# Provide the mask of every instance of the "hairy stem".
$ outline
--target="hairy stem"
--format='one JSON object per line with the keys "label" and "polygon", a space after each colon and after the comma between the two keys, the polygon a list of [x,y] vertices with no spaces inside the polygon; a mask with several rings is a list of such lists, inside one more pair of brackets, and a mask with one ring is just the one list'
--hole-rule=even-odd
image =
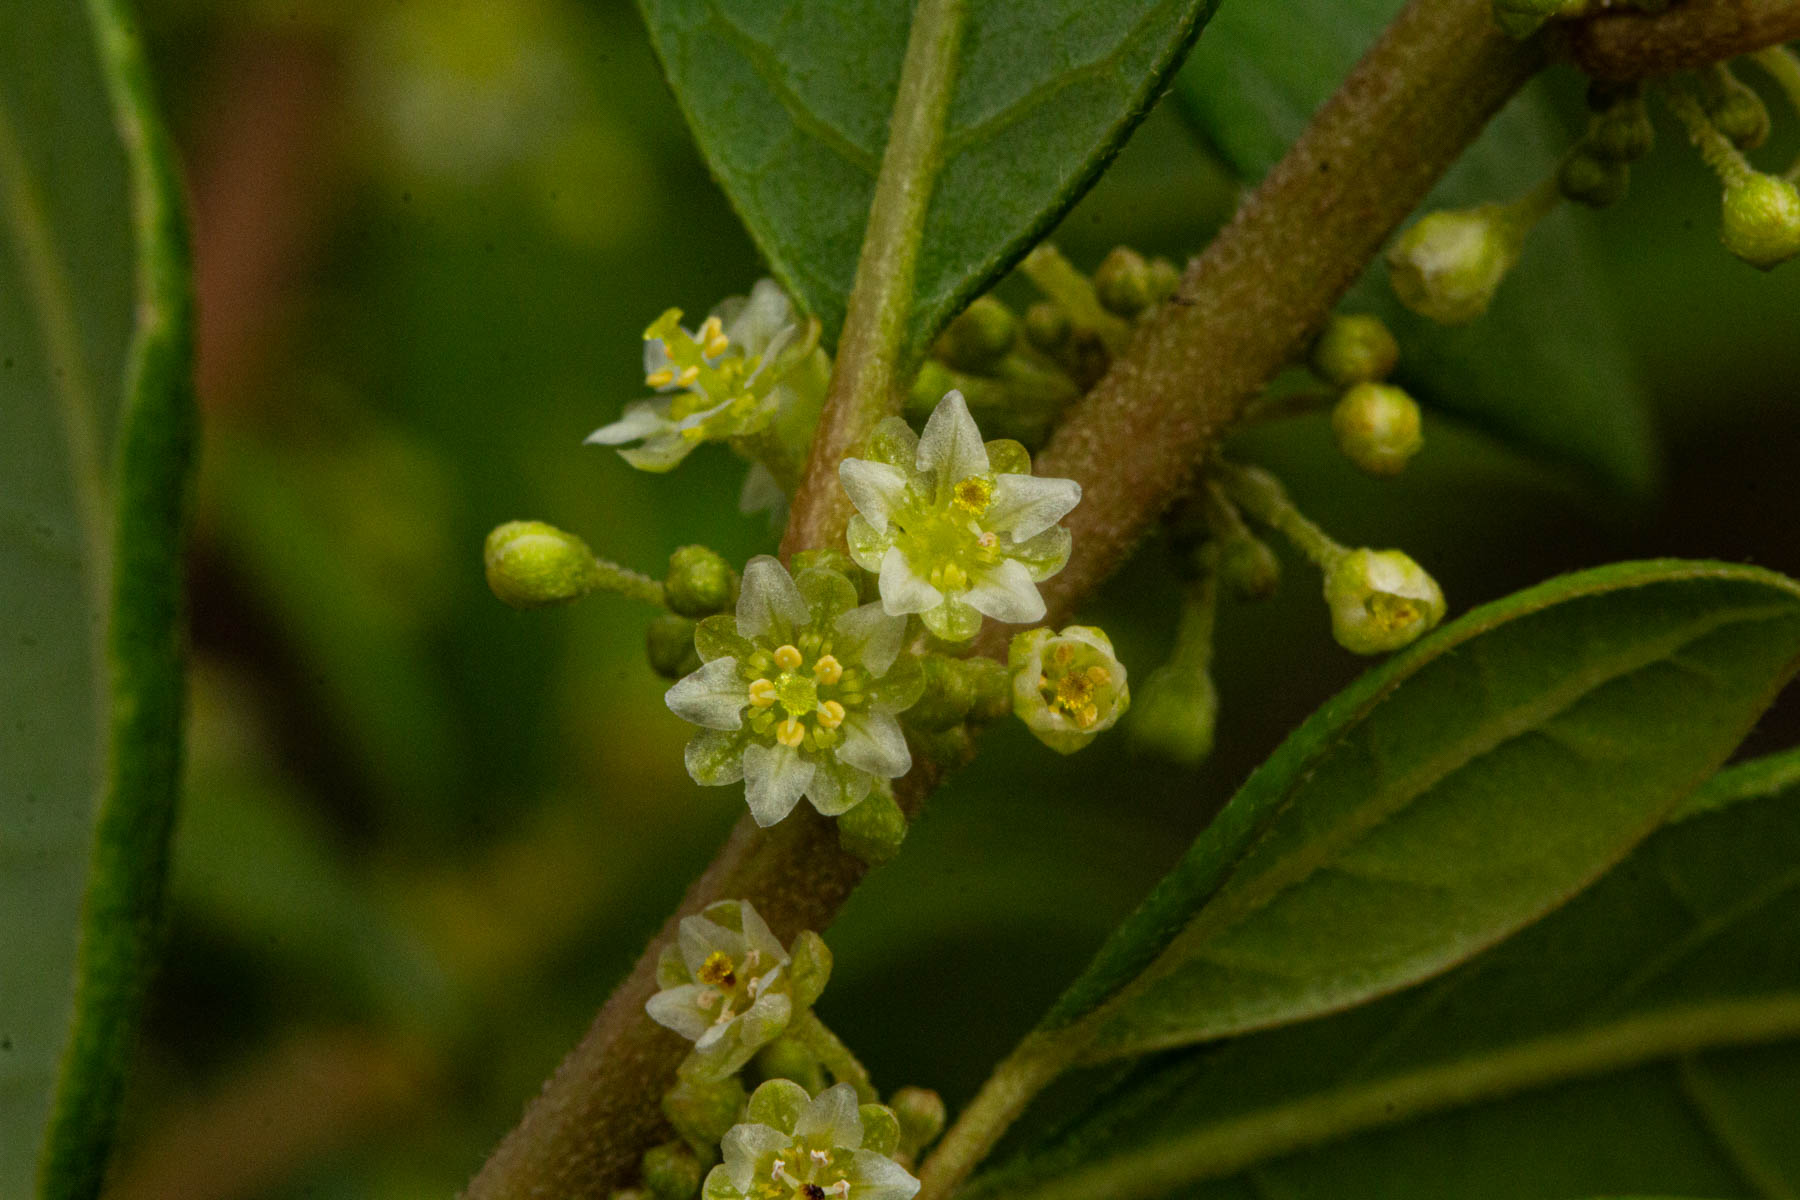
{"label": "hairy stem", "polygon": [[1568,27],[1565,38],[1569,54],[1584,72],[1601,79],[1634,79],[1693,69],[1800,38],[1800,3],[1795,0],[1690,0],[1658,15],[1623,12],[1604,14]]}
{"label": "hairy stem", "polygon": [[851,509],[837,482],[838,463],[864,443],[877,422],[901,409],[905,391],[899,376],[912,302],[916,262],[929,203],[942,161],[941,145],[955,77],[955,67],[965,16],[963,0],[919,0],[912,24],[891,124],[824,410],[810,450],[802,487],[816,499],[812,505],[795,508],[781,547],[784,559],[801,550],[840,543]]}
{"label": "hairy stem", "polygon": [[866,1068],[843,1041],[811,1011],[807,1010],[790,1026],[789,1034],[799,1039],[815,1056],[837,1083],[850,1083],[855,1089],[860,1103],[879,1103],[880,1097]]}

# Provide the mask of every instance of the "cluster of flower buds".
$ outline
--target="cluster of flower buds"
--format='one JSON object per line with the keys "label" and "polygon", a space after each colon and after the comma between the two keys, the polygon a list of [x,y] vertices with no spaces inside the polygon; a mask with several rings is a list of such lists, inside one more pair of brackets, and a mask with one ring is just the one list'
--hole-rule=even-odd
{"label": "cluster of flower buds", "polygon": [[1510,36],[1521,39],[1530,36],[1552,20],[1572,20],[1598,11],[1627,9],[1645,13],[1658,13],[1667,9],[1673,0],[1493,0],[1492,10],[1496,24]]}
{"label": "cluster of flower buds", "polygon": [[[1706,75],[1698,96],[1681,83],[1670,83],[1664,90],[1665,99],[1705,161],[1724,185],[1721,207],[1721,240],[1731,254],[1766,271],[1800,254],[1800,191],[1794,179],[1800,175],[1800,161],[1784,175],[1760,172],[1745,158],[1744,149],[1757,147],[1768,135],[1768,113],[1757,96],[1734,78],[1725,67]],[[1800,67],[1789,50],[1779,47],[1754,59],[1774,76],[1800,111]]]}
{"label": "cluster of flower buds", "polygon": [[1312,347],[1308,365],[1326,382],[1343,390],[1332,410],[1331,423],[1340,451],[1363,471],[1382,477],[1398,474],[1423,446],[1422,418],[1418,405],[1405,390],[1387,381],[1399,359],[1398,342],[1378,317],[1365,314],[1334,314]]}

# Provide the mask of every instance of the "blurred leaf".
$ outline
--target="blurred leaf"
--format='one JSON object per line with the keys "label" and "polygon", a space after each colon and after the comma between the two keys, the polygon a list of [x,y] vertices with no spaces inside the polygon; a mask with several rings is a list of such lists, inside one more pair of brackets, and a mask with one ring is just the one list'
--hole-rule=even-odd
{"label": "blurred leaf", "polygon": [[[780,5],[672,0],[639,0],[658,53],[705,158],[784,285],[836,335],[855,272],[907,42],[912,6],[881,0]],[[909,343],[918,347],[955,311],[1007,269],[1084,192],[1146,111],[1210,14],[1214,0],[1129,0],[1100,6],[1081,0],[970,0],[944,144],[945,161],[932,197],[918,267]]]}
{"label": "blurred leaf", "polygon": [[152,110],[136,39],[116,3],[9,5],[0,10],[0,296],[0,479],[0,605],[9,625],[0,664],[0,941],[8,956],[0,981],[0,1195],[29,1196],[40,1143],[45,1196],[91,1196],[104,1169],[143,989],[151,968],[178,774],[182,686],[179,644],[180,556],[193,428],[186,248],[173,163]]}
{"label": "blurred leaf", "polygon": [[[1427,405],[1443,409],[1635,497],[1649,492],[1658,472],[1647,399],[1624,344],[1622,324],[1602,274],[1589,218],[1565,207],[1540,225],[1488,313],[1469,327],[1445,328],[1412,314],[1395,300],[1382,267],[1374,267],[1344,301],[1345,310],[1375,312],[1391,325],[1404,349],[1397,379]],[[1173,95],[1202,131],[1248,181],[1260,178],[1299,135],[1309,118],[1401,7],[1400,0],[1300,0],[1284,4],[1233,4],[1224,10],[1177,79]],[[1534,87],[1515,99],[1429,195],[1427,210],[1510,199],[1532,188],[1554,169],[1569,136],[1543,92]]]}
{"label": "blurred leaf", "polygon": [[1733,749],[1793,671],[1800,651],[1800,589],[1786,578],[1751,568],[1671,561],[1623,564],[1565,576],[1475,610],[1359,680],[1316,713],[1255,773],[1134,916],[1124,923],[1046,1021],[1052,1027],[1070,1023],[1130,987],[1107,1017],[1089,1057],[1114,1057],[1239,1034],[1344,1009],[1445,971],[1561,904],[1622,857]]}
{"label": "blurred leaf", "polygon": [[976,1186],[978,1197],[1156,1197],[1174,1191],[1192,1200],[1264,1196],[1303,1200],[1456,1196],[1461,1200],[1590,1195],[1794,1195],[1800,1188],[1800,1140],[1793,1137],[1793,1114],[1800,1095],[1800,826],[1800,759],[1791,753],[1722,774],[1606,878],[1551,917],[1435,982],[1336,1017],[1147,1062],[1059,1135]]}

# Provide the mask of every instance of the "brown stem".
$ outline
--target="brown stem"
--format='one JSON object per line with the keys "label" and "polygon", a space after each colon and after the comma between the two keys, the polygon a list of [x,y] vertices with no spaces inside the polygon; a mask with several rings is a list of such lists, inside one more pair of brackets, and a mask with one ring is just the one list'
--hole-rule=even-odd
{"label": "brown stem", "polygon": [[1586,74],[1604,79],[1634,79],[1692,69],[1800,38],[1800,0],[1689,0],[1659,15],[1626,12],[1608,13],[1569,26],[1564,35],[1570,57]]}

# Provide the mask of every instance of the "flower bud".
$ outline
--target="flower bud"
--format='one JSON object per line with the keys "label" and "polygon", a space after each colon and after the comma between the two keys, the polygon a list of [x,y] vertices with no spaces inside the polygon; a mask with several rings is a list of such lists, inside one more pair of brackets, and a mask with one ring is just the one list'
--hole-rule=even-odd
{"label": "flower bud", "polygon": [[[1070,337],[1072,324],[1068,315],[1060,306],[1048,301],[1041,301],[1031,305],[1025,313],[1025,332],[1027,340],[1036,348],[1046,353],[1053,353],[1062,347]],[[941,389],[936,395],[944,394]]]}
{"label": "flower bud", "polygon": [[705,546],[689,545],[678,548],[671,556],[664,587],[667,606],[675,613],[696,619],[725,611],[735,604],[738,586],[738,575],[723,557]]}
{"label": "flower bud", "polygon": [[1181,276],[1180,269],[1167,258],[1158,257],[1151,260],[1149,264],[1149,279],[1153,302],[1160,303],[1174,295],[1179,288]]}
{"label": "flower bud", "polygon": [[1435,626],[1445,613],[1445,600],[1437,583],[1407,555],[1397,550],[1358,549],[1344,554],[1325,574],[1324,595],[1330,610],[1334,637],[1345,648],[1359,654],[1378,654],[1400,649]]}
{"label": "flower bud", "polygon": [[1768,270],[1800,253],[1800,193],[1793,182],[1769,174],[1753,173],[1742,181],[1726,189],[1722,209],[1722,241],[1731,253],[1761,269]]}
{"label": "flower bud", "polygon": [[1640,96],[1626,99],[1607,108],[1593,124],[1587,142],[1593,153],[1616,162],[1632,162],[1644,157],[1653,148],[1655,136],[1653,123]]}
{"label": "flower bud", "polygon": [[1272,596],[1279,587],[1281,568],[1279,559],[1267,544],[1254,536],[1246,534],[1222,542],[1218,558],[1217,571],[1220,581],[1238,598],[1244,600],[1261,600]]}
{"label": "flower bud", "polygon": [[1703,100],[1708,116],[1716,129],[1741,150],[1754,150],[1765,143],[1771,130],[1771,117],[1760,96],[1721,65],[1702,78],[1706,80]]}
{"label": "flower bud", "polygon": [[886,1105],[867,1103],[859,1106],[859,1116],[863,1125],[862,1149],[869,1150],[887,1157],[892,1157],[900,1147],[901,1129],[896,1114]]}
{"label": "flower bud", "polygon": [[599,586],[600,575],[593,552],[582,539],[545,523],[532,521],[512,521],[497,527],[487,537],[484,549],[486,577],[491,590],[503,602],[515,608],[526,609],[572,601]]}
{"label": "flower bud", "polygon": [[947,1121],[946,1105],[935,1091],[909,1085],[898,1090],[891,1095],[891,1107],[898,1121],[900,1132],[899,1146],[903,1153],[915,1157],[941,1134]]}
{"label": "flower bud", "polygon": [[814,1095],[826,1087],[826,1076],[817,1054],[798,1038],[784,1035],[759,1051],[754,1065],[764,1079],[783,1079],[798,1084]]}
{"label": "flower bud", "polygon": [[1007,306],[990,295],[978,298],[949,324],[933,346],[934,355],[956,369],[972,372],[986,372],[1011,350],[1016,339],[1019,321]]}
{"label": "flower bud", "polygon": [[946,393],[957,388],[957,378],[949,368],[937,360],[928,358],[920,366],[906,400],[906,416],[916,424],[927,419]]}
{"label": "flower bud", "polygon": [[1472,322],[1486,311],[1501,281],[1515,263],[1522,247],[1521,238],[1506,219],[1504,205],[1486,204],[1471,209],[1438,211],[1427,215],[1399,236],[1385,255],[1393,290],[1408,308],[1440,324],[1455,325]]}
{"label": "flower bud", "polygon": [[699,1192],[703,1173],[702,1165],[692,1150],[681,1142],[675,1141],[658,1145],[645,1152],[641,1161],[642,1182],[654,1200],[690,1200]]}
{"label": "flower bud", "polygon": [[712,1082],[700,1082],[680,1076],[664,1095],[661,1104],[663,1113],[683,1139],[698,1150],[710,1152],[739,1119],[747,1100],[745,1088],[737,1075],[733,1074]]}
{"label": "flower bud", "polygon": [[1590,147],[1584,146],[1565,158],[1558,171],[1558,187],[1563,197],[1596,209],[1608,207],[1624,198],[1629,187],[1629,168],[1625,162],[1598,154]]}
{"label": "flower bud", "polygon": [[1008,665],[1012,676],[1013,710],[1040,741],[1062,754],[1072,753],[1088,744],[1096,735],[1114,725],[1131,704],[1126,670],[1116,657],[1106,633],[1091,626],[1068,626],[1058,633],[1042,627],[1016,635],[1010,643]]}
{"label": "flower bud", "polygon": [[1203,761],[1213,749],[1218,702],[1216,689],[1209,672],[1173,662],[1154,670],[1138,691],[1127,730],[1136,746],[1176,763],[1191,766]]}
{"label": "flower bud", "polygon": [[1314,344],[1310,356],[1310,365],[1320,377],[1340,388],[1385,378],[1393,371],[1399,356],[1399,347],[1393,335],[1378,317],[1367,314],[1334,314]]}
{"label": "flower bud", "polygon": [[1095,291],[1101,305],[1115,314],[1124,317],[1134,317],[1155,302],[1154,285],[1150,265],[1142,255],[1128,247],[1119,246],[1109,253],[1096,270],[1093,277]]}
{"label": "flower bud", "polygon": [[875,577],[861,570],[847,553],[840,549],[828,548],[800,551],[793,556],[790,563],[790,573],[796,577],[810,569],[821,568],[837,572],[857,585],[859,601],[865,603],[878,599],[879,594]]}
{"label": "flower bud", "polygon": [[839,842],[843,849],[871,866],[879,866],[889,861],[898,854],[907,832],[907,822],[904,814],[890,793],[878,788],[856,806],[837,818]]}
{"label": "flower bud", "polygon": [[665,613],[652,620],[646,630],[646,650],[650,665],[657,674],[668,679],[677,680],[700,669],[701,662],[694,643],[696,625],[691,619],[673,614]]}
{"label": "flower bud", "polygon": [[1339,400],[1332,412],[1332,426],[1340,451],[1363,471],[1376,475],[1398,474],[1423,445],[1420,410],[1415,401],[1402,389],[1388,384],[1363,383],[1350,388]]}
{"label": "flower bud", "polygon": [[833,955],[819,933],[807,929],[798,934],[791,944],[789,950],[791,960],[789,970],[793,1003],[800,1008],[809,1008],[817,1001],[829,980],[833,963]]}

